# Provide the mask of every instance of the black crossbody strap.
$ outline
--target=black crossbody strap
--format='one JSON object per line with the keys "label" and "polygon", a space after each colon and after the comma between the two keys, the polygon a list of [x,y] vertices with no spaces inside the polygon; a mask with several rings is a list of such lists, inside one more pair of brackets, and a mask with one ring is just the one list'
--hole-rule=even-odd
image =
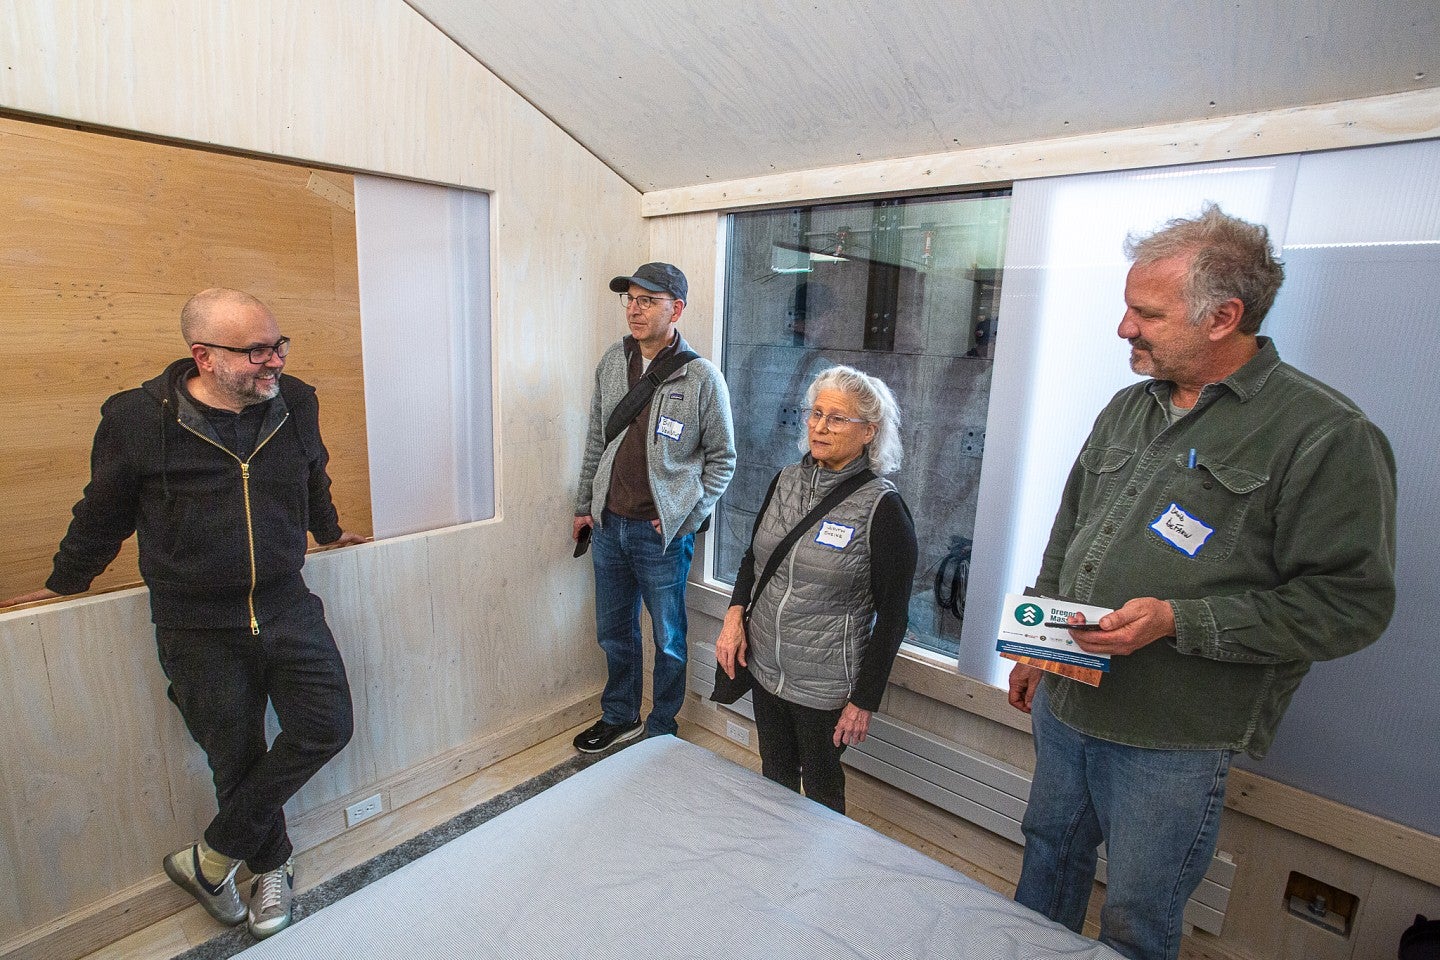
{"label": "black crossbody strap", "polygon": [[787,533],[770,556],[765,568],[751,593],[749,601],[746,605],[743,618],[748,623],[750,613],[763,590],[800,537],[821,517],[865,484],[877,477],[868,467],[842,482],[823,499]]}
{"label": "black crossbody strap", "polygon": [[698,354],[689,350],[676,353],[657,363],[653,363],[645,375],[641,377],[614,409],[605,426],[605,443],[607,447],[635,418],[650,401],[658,387],[681,366],[699,358]]}

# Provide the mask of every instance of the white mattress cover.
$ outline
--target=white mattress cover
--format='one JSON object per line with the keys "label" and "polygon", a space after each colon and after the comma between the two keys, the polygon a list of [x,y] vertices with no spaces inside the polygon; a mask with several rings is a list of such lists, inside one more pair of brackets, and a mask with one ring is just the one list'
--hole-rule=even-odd
{"label": "white mattress cover", "polygon": [[704,749],[664,736],[624,749],[243,953],[245,960],[504,958],[826,958],[976,958],[982,960],[1065,957],[1110,960],[1120,955],[1043,918],[953,870],[863,825],[849,820]]}

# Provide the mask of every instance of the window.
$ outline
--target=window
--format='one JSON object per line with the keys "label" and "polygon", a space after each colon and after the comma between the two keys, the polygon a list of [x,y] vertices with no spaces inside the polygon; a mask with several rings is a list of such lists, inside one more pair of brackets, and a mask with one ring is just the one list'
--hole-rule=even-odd
{"label": "window", "polygon": [[887,382],[901,408],[905,463],[892,477],[914,515],[921,553],[910,607],[912,643],[954,657],[960,633],[985,436],[1001,277],[1009,211],[1008,190],[938,197],[898,198],[739,214],[730,217],[725,289],[723,366],[731,392],[736,426],[737,472],[716,514],[715,577],[732,583],[769,481],[780,468],[797,460],[805,429],[804,397],[813,376],[835,364],[851,365]]}

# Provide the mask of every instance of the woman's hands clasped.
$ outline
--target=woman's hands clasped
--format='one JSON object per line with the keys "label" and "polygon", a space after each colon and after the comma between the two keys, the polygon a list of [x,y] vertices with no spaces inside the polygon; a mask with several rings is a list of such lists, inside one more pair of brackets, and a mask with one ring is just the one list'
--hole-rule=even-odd
{"label": "woman's hands clasped", "polygon": [[729,608],[724,619],[721,631],[716,641],[715,651],[717,661],[730,679],[735,679],[737,664],[742,667],[747,665],[747,643],[743,618],[744,607],[736,605]]}

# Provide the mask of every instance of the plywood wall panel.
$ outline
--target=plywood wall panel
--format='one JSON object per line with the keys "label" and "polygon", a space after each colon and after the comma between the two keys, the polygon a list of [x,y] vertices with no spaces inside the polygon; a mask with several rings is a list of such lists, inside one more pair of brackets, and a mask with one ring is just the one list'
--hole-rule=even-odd
{"label": "plywood wall panel", "polygon": [[[292,802],[292,812],[302,817],[330,797],[362,799],[391,771],[399,775],[508,730],[541,731],[548,710],[590,698],[603,679],[603,659],[595,645],[589,562],[570,559],[569,528],[594,366],[605,346],[623,334],[623,315],[605,282],[648,259],[648,233],[639,215],[639,194],[399,0],[212,0],[105,4],[103,17],[89,0],[16,0],[0,8],[0,108],[327,165],[491,191],[497,517],[494,521],[311,555],[305,577],[319,593],[349,668],[358,724],[354,741]],[[344,409],[361,410],[361,394],[325,374],[354,361],[345,342],[291,329],[292,304],[351,299],[356,286],[345,267],[324,292],[268,292],[285,330],[298,338],[289,369],[317,386],[338,498],[346,462],[336,449],[345,428],[329,418]],[[182,732],[161,748],[177,809],[164,825],[131,825],[151,855],[111,890],[157,882],[159,856],[187,841],[213,811],[208,772]],[[5,844],[34,826],[0,800],[0,871],[25,887],[45,863],[7,856]],[[20,709],[39,707],[43,661],[0,661],[0,693],[13,690]],[[146,603],[144,592],[124,593],[16,612],[0,611],[0,644],[14,624],[72,604]],[[92,901],[76,889],[48,902],[46,922],[79,925]],[[111,842],[111,829],[101,817],[70,813],[84,828],[65,840],[68,851]],[[180,720],[162,694],[137,697],[146,709],[135,725],[166,729]],[[85,630],[153,657],[153,635],[121,635],[96,624]],[[20,922],[0,912],[0,948],[40,929]],[[338,205],[326,212],[335,249],[354,249]],[[47,758],[0,743],[0,764],[43,764]],[[420,543],[446,542],[419,564]],[[2,515],[0,543],[10,535],[17,518]],[[342,522],[354,529],[356,512],[341,504]],[[0,905],[12,885],[0,881]]]}
{"label": "plywood wall panel", "polygon": [[[0,729],[15,731],[25,738],[22,743],[44,738],[51,725],[48,694],[34,688],[35,678],[45,676],[44,653],[36,619],[16,617],[0,621],[0,662],[6,666],[0,673]],[[0,752],[0,780],[5,786],[0,792],[0,877],[17,878],[31,866],[36,819],[29,809],[30,800],[22,786],[26,781],[28,763],[34,759],[27,751],[12,746]],[[7,936],[27,928],[27,892],[24,885],[14,882],[0,883],[0,944]]]}
{"label": "plywood wall panel", "polygon": [[217,272],[233,272],[261,299],[288,297],[317,299],[333,297],[335,264],[330,255],[332,201],[307,190],[308,168],[0,118],[0,152],[8,176],[0,181],[0,200],[9,221],[0,230],[0,268],[23,269],[29,285],[60,290],[91,287],[114,291],[159,293],[202,289]]}
{"label": "plywood wall panel", "polygon": [[[356,626],[361,648],[361,677],[366,693],[364,729],[377,778],[393,776],[418,759],[432,758],[464,740],[455,712],[462,676],[447,669],[447,659],[457,653],[452,638],[437,638],[434,627],[434,606],[426,538],[415,537],[381,542],[364,551],[358,562],[357,580],[369,593]],[[420,583],[427,584],[422,603],[414,588]]]}
{"label": "plywood wall panel", "polygon": [[[56,899],[89,901],[109,895],[125,877],[152,870],[156,847],[175,834],[175,812],[195,809],[195,791],[187,782],[172,780],[167,766],[187,754],[173,748],[186,737],[177,717],[154,717],[150,704],[164,699],[165,682],[153,652],[153,638],[148,645],[126,644],[123,638],[149,635],[148,607],[132,593],[128,602],[85,602],[4,623],[0,635],[16,677],[27,678],[32,686],[5,701],[7,740],[3,776],[7,821],[18,825],[10,854],[19,865],[49,864],[47,871],[26,867],[10,876],[24,876],[14,917],[0,918],[0,926],[32,926],[50,917]],[[196,829],[193,815],[181,827],[187,836]]]}
{"label": "plywood wall panel", "polygon": [[[367,534],[371,524],[359,328],[352,176],[344,174],[0,117],[0,333],[0,345],[19,374],[0,383],[0,400],[12,413],[0,427],[0,526],[9,533],[0,549],[0,597],[35,589],[49,576],[51,559],[89,475],[89,447],[106,397],[137,386],[187,352],[177,328],[180,309],[191,294],[208,286],[230,286],[250,291],[268,303],[295,345],[288,368],[322,392],[322,431],[333,456],[333,493],[346,528]],[[128,547],[94,587],[102,589],[138,582],[133,547]]]}
{"label": "plywood wall panel", "polygon": [[1297,871],[1360,897],[1362,911],[1370,905],[1375,879],[1380,868],[1315,841],[1269,828],[1263,823],[1228,812],[1222,823],[1220,849],[1231,853],[1239,865],[1223,932],[1224,941],[1251,956],[1306,960],[1339,960],[1352,957],[1385,956],[1381,954],[1354,954],[1354,941],[1287,913],[1284,892],[1291,871]]}
{"label": "plywood wall panel", "polygon": [[719,339],[720,318],[717,314],[717,284],[724,270],[717,257],[717,239],[720,215],[713,212],[701,212],[649,220],[652,259],[671,262],[687,274],[690,295],[680,325],[687,339],[699,354],[720,363]]}
{"label": "plywood wall panel", "polygon": [[[308,556],[303,573],[310,588],[325,604],[326,618],[345,664],[355,720],[355,732],[346,748],[332,760],[286,805],[290,818],[322,806],[377,781],[376,744],[386,734],[370,723],[370,662],[377,654],[372,641],[375,624],[365,624],[357,614],[371,607],[374,560],[388,545],[375,544],[362,549],[335,548]],[[388,624],[391,635],[407,633],[407,623],[397,618]],[[411,580],[402,582],[410,589],[412,598],[423,594],[423,587]],[[267,718],[271,733],[279,731],[272,710]]]}
{"label": "plywood wall panel", "polygon": [[[547,712],[562,707],[573,691],[604,672],[604,659],[594,639],[594,615],[591,600],[592,565],[589,556],[576,560],[569,537],[571,512],[567,504],[564,512],[536,519],[537,537],[514,543],[501,525],[481,524],[470,534],[458,529],[429,539],[430,577],[437,596],[454,599],[434,606],[436,636],[449,638],[458,651],[456,665],[470,680],[463,709],[474,723],[482,724],[537,708]],[[485,606],[458,602],[482,583],[494,590]]]}

